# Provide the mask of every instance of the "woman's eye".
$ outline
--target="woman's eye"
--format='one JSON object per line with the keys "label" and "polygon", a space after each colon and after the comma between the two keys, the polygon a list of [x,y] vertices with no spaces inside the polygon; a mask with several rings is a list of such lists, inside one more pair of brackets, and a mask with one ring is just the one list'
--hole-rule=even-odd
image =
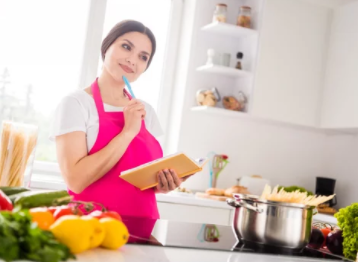
{"label": "woman's eye", "polygon": [[146,56],[141,56],[141,58],[143,61],[147,61],[148,59],[148,57]]}
{"label": "woman's eye", "polygon": [[131,50],[131,47],[130,46],[126,44],[122,44],[122,46],[124,49]]}

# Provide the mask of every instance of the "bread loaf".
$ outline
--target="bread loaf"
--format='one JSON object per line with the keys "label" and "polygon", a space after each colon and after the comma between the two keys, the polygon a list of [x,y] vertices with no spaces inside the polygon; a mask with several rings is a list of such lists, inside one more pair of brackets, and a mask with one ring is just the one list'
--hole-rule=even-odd
{"label": "bread loaf", "polygon": [[206,193],[209,195],[224,196],[225,194],[225,189],[214,188],[210,188],[206,190]]}
{"label": "bread loaf", "polygon": [[228,197],[232,197],[234,193],[243,194],[250,194],[246,187],[238,186],[233,186],[225,190],[224,194]]}

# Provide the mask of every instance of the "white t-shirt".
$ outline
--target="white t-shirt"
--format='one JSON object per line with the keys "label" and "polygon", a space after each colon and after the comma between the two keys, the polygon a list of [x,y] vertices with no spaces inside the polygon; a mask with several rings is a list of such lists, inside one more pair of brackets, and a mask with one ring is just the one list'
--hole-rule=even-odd
{"label": "white t-shirt", "polygon": [[[84,90],[78,90],[64,97],[58,106],[55,113],[50,135],[50,140],[55,142],[55,137],[68,133],[78,131],[86,132],[87,148],[88,152],[91,150],[97,138],[99,127],[99,119],[97,109],[93,97]],[[155,111],[153,107],[147,103],[141,100],[141,101],[145,106],[146,113],[145,122],[147,130],[156,138],[164,134]],[[104,103],[104,108],[105,112],[118,112],[123,111],[123,107],[116,107]]]}

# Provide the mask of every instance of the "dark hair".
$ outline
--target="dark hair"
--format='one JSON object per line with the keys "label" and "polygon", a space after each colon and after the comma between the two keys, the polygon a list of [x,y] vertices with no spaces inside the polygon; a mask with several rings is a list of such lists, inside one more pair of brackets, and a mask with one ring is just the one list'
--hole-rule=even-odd
{"label": "dark hair", "polygon": [[152,51],[148,61],[147,68],[148,68],[151,62],[156,50],[156,42],[155,37],[151,30],[138,21],[130,20],[125,20],[123,21],[118,23],[112,28],[108,34],[104,39],[102,42],[101,50],[102,60],[104,60],[105,56],[105,54],[110,46],[115,42],[117,38],[127,33],[132,32],[139,32],[145,34],[150,40],[152,44]]}

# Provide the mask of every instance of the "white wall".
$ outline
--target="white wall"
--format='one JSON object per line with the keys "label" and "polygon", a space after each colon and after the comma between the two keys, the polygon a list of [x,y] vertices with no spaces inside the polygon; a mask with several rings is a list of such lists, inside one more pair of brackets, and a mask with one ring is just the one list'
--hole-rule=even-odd
{"label": "white wall", "polygon": [[332,9],[301,0],[268,0],[266,4],[260,41],[261,46],[258,65],[258,70],[254,93],[253,114],[288,122],[314,126],[318,125],[320,114],[320,101],[325,65],[326,50]]}
{"label": "white wall", "polygon": [[358,0],[335,9],[332,26],[328,56],[324,96],[322,108],[322,125],[326,127],[347,127],[358,126],[358,80],[357,76],[358,68],[358,32],[357,28],[358,20]]}
{"label": "white wall", "polygon": [[324,164],[322,174],[324,176],[337,179],[336,189],[339,206],[343,207],[355,202],[358,203],[358,192],[357,188],[358,180],[358,136],[335,136],[327,138],[322,152],[323,158],[322,160]]}
{"label": "white wall", "polygon": [[[270,180],[272,185],[278,184],[287,185],[300,185],[314,192],[316,176],[330,176],[338,179],[337,186],[338,201],[341,206],[358,198],[350,179],[356,169],[353,153],[357,153],[351,144],[352,136],[342,136],[338,138],[326,135],[322,132],[279,125],[275,125],[256,122],[249,119],[224,117],[191,111],[190,108],[195,105],[195,93],[198,89],[218,86],[225,92],[229,93],[237,82],[212,75],[203,74],[194,70],[206,60],[206,49],[212,44],[209,37],[199,30],[211,18],[207,10],[217,2],[210,0],[197,0],[194,5],[191,1],[191,10],[197,12],[187,12],[196,18],[188,17],[187,21],[191,20],[192,32],[185,31],[181,43],[192,42],[191,46],[186,45],[186,51],[183,55],[183,59],[180,70],[182,78],[178,79],[180,86],[175,87],[180,89],[180,96],[174,97],[175,103],[182,105],[172,115],[172,126],[175,133],[169,151],[183,151],[193,157],[202,157],[212,151],[229,155],[230,163],[221,174],[218,181],[218,187],[226,188],[236,184],[236,179],[245,175],[259,174]],[[209,184],[209,173],[207,167],[203,172],[199,173],[187,180],[182,186],[192,189],[205,191]],[[223,39],[222,48],[234,48]],[[206,15],[200,16],[197,10],[206,10]],[[235,1],[227,1],[237,5],[242,4]],[[339,151],[334,149],[339,145]],[[180,122],[181,126],[174,124]],[[186,26],[190,28],[190,23]],[[355,169],[351,169],[352,165]]]}

